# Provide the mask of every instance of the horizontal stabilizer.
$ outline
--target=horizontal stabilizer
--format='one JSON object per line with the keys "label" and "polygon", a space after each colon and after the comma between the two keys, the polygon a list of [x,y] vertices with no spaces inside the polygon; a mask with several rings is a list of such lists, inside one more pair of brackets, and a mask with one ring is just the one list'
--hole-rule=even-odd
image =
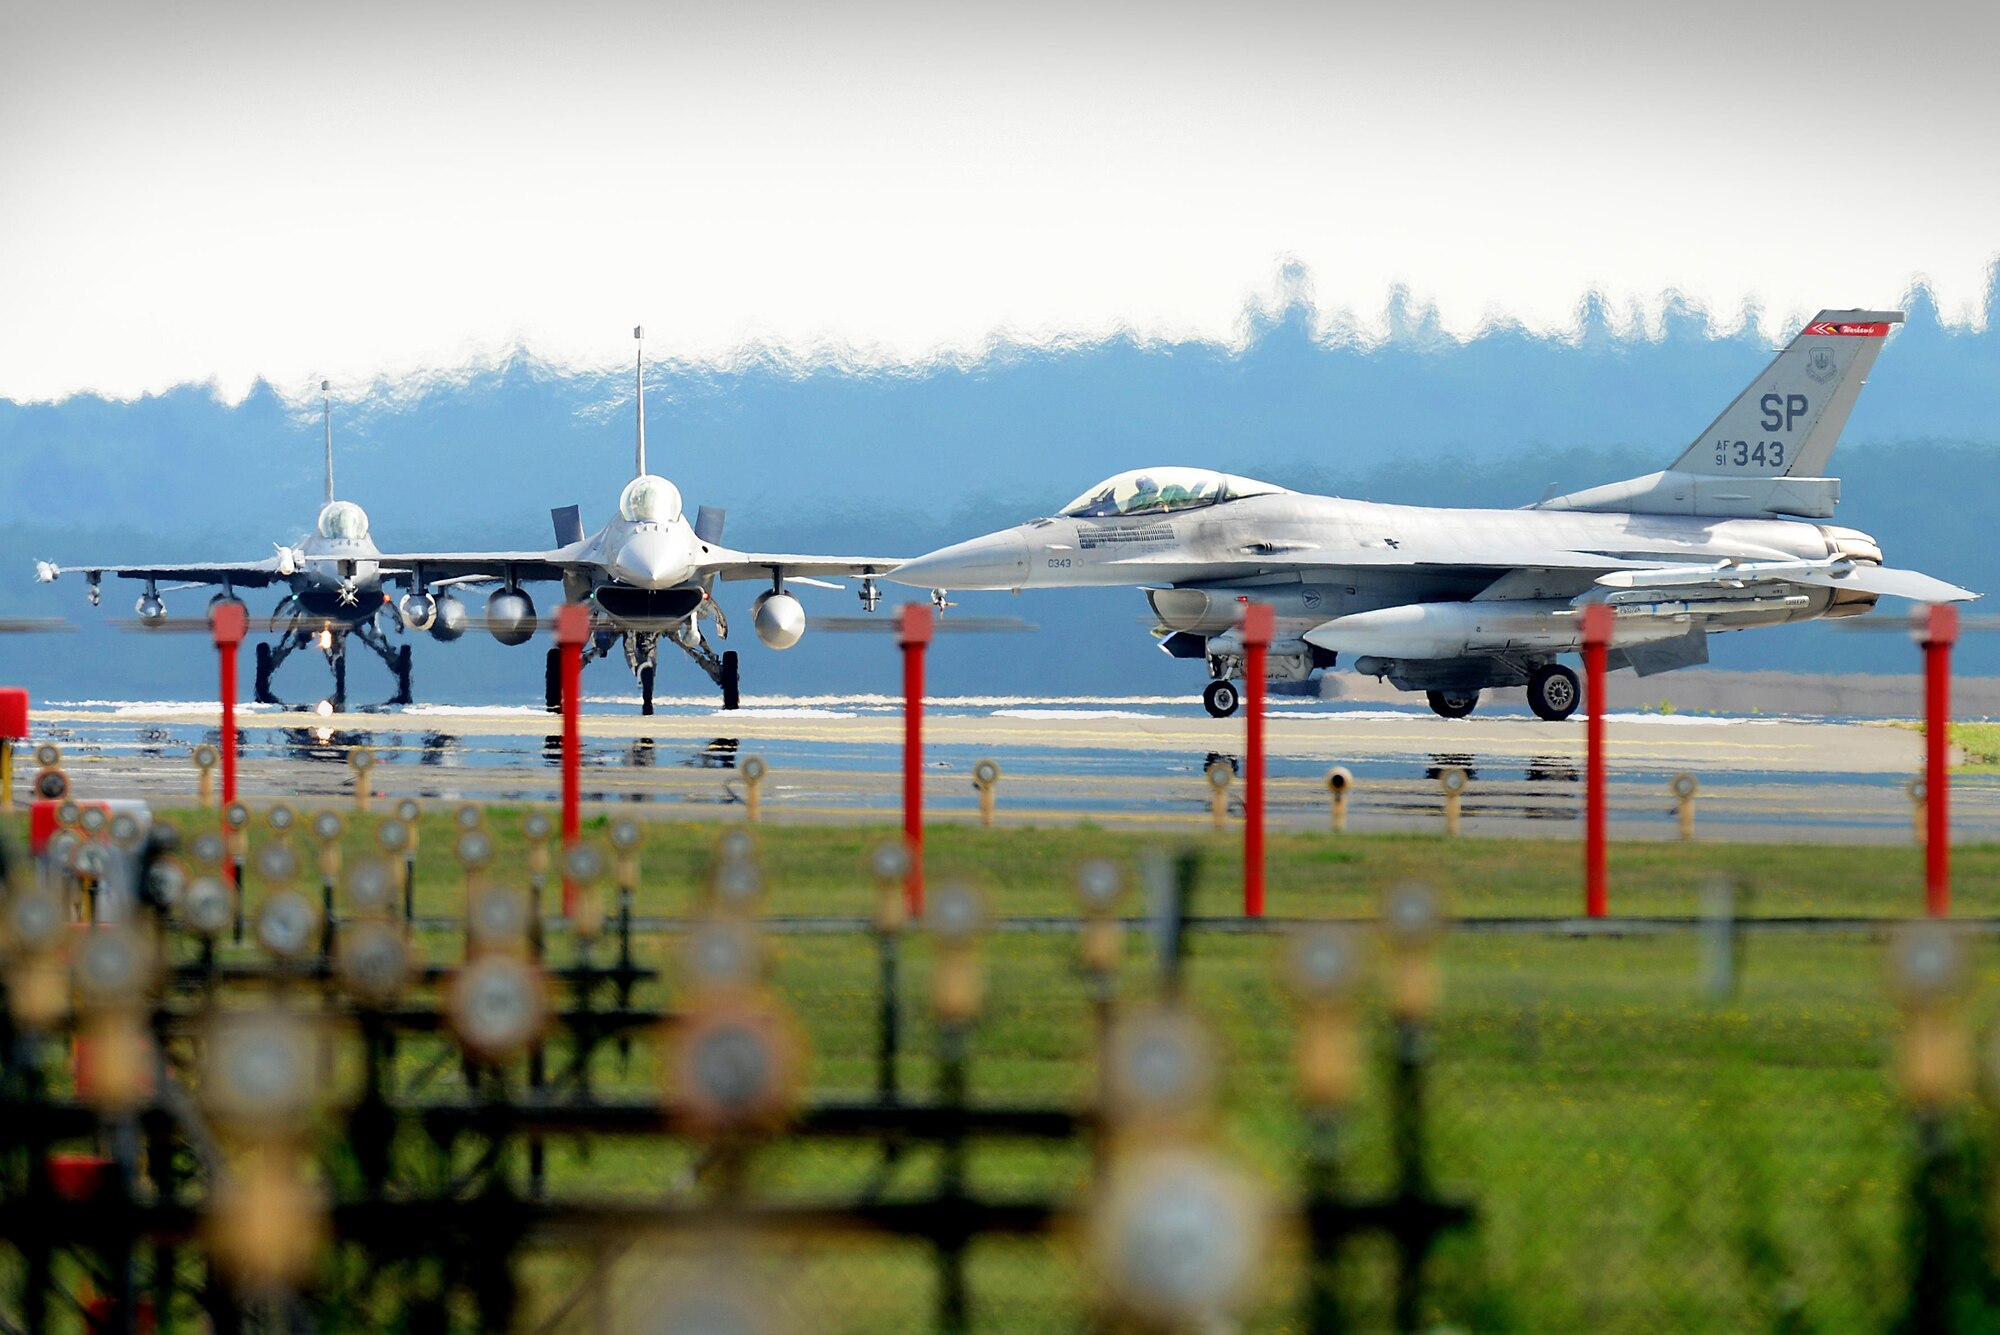
{"label": "horizontal stabilizer", "polygon": [[726,515],[726,509],[704,505],[699,508],[692,528],[698,540],[711,545],[718,545],[722,544]]}
{"label": "horizontal stabilizer", "polygon": [[584,536],[579,507],[574,505],[551,509],[555,546],[559,548],[583,541]]}
{"label": "horizontal stabilizer", "polygon": [[1859,591],[1927,602],[1953,602],[1974,600],[1980,595],[1925,574],[1837,558],[1815,561],[1724,562],[1704,565],[1613,571],[1597,577],[1597,585],[1620,589],[1707,587],[1722,589],[1741,589],[1757,584],[1790,583]]}
{"label": "horizontal stabilizer", "polygon": [[1821,571],[1799,581],[1824,587],[1858,589],[1866,592],[1930,603],[1944,603],[1976,600],[1981,595],[1923,573],[1865,564],[1853,564]]}

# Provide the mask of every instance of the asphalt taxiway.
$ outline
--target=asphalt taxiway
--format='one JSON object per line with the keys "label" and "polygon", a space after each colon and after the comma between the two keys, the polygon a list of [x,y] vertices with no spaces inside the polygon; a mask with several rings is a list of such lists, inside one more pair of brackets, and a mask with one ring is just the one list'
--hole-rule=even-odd
{"label": "asphalt taxiway", "polygon": [[[1922,738],[1911,729],[1875,722],[1613,714],[1607,729],[1613,831],[1631,837],[1672,837],[1677,823],[1669,782],[1680,772],[1698,777],[1698,837],[1892,843],[1913,837],[1905,782],[1922,767]],[[1206,768],[1217,759],[1241,764],[1242,720],[1213,720],[1170,701],[977,702],[933,700],[925,722],[925,803],[934,819],[975,820],[978,808],[970,771],[981,757],[999,762],[998,819],[1004,824],[1094,821],[1104,825],[1200,828],[1211,823]],[[1314,705],[1278,707],[1269,721],[1269,820],[1274,828],[1325,828],[1330,818],[1325,773],[1336,764],[1354,773],[1348,828],[1358,831],[1438,829],[1444,800],[1436,776],[1451,765],[1469,772],[1462,822],[1467,834],[1575,835],[1581,818],[1584,741],[1581,719],[1554,725],[1518,714],[1445,721],[1416,711]],[[872,697],[758,705],[727,713],[688,703],[647,718],[606,706],[583,716],[586,801],[637,807],[664,818],[740,819],[744,808],[740,760],[755,753],[766,762],[762,807],[771,821],[893,821],[899,812],[902,719],[892,703]],[[422,707],[390,712],[325,715],[255,711],[242,713],[240,789],[249,800],[326,801],[352,795],[349,755],[362,745],[374,752],[373,791],[436,800],[553,800],[561,751],[554,718],[534,709]],[[214,736],[213,707],[137,704],[46,706],[36,712],[37,738],[58,742],[80,794],[190,800],[196,788],[189,748]],[[1954,786],[1953,825],[1958,839],[2000,838],[2000,779],[1970,776]]]}

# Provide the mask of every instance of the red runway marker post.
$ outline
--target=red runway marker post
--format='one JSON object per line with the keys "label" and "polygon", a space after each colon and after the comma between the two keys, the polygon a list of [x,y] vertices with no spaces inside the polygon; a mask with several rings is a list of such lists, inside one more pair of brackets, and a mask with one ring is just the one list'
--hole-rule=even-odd
{"label": "red runway marker post", "polygon": [[935,631],[929,606],[913,603],[902,606],[898,628],[898,642],[904,657],[905,726],[903,791],[905,840],[909,854],[905,885],[906,910],[914,916],[921,916],[924,904],[922,802],[922,715],[924,684],[924,655]]}
{"label": "red runway marker post", "polygon": [[1585,860],[1585,910],[1587,917],[1602,918],[1607,912],[1605,759],[1604,754],[1604,723],[1608,649],[1612,640],[1614,613],[1608,605],[1596,602],[1585,607],[1583,617],[1583,651],[1587,682],[1587,746]]}
{"label": "red runway marker post", "polygon": [[247,633],[247,612],[243,604],[232,600],[215,604],[210,613],[211,630],[219,657],[219,690],[220,712],[219,746],[222,776],[222,804],[225,809],[237,799],[236,772],[237,749],[235,708],[237,689],[237,654]]}
{"label": "red runway marker post", "polygon": [[1275,631],[1274,611],[1268,604],[1244,603],[1240,625],[1245,651],[1246,747],[1243,910],[1245,917],[1262,918],[1265,906],[1264,797],[1265,761],[1264,737],[1267,652]]}
{"label": "red runway marker post", "polygon": [[25,688],[0,688],[0,812],[11,811],[13,806],[13,759],[14,743],[29,740],[30,699]]}
{"label": "red runway marker post", "polygon": [[[565,852],[577,844],[580,834],[580,679],[583,648],[590,636],[590,615],[588,607],[572,603],[559,607],[556,619],[556,638],[560,651],[563,730],[561,841]],[[563,911],[566,916],[574,916],[578,886],[565,872],[563,884]]]}
{"label": "red runway marker post", "polygon": [[1955,605],[1935,604],[1917,610],[1914,630],[1925,657],[1927,770],[1926,775],[1926,913],[1932,917],[1948,916],[1950,909],[1950,860],[1948,802],[1949,790],[1950,658],[1958,633],[1958,614]]}

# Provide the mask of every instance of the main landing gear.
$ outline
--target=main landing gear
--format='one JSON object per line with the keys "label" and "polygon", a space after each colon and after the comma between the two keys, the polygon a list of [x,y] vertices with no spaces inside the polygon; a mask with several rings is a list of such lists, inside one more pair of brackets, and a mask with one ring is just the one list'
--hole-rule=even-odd
{"label": "main landing gear", "polygon": [[1203,702],[1207,711],[1212,717],[1223,718],[1233,715],[1238,709],[1240,702],[1240,694],[1236,685],[1228,679],[1218,679],[1210,682],[1203,691]]}
{"label": "main landing gear", "polygon": [[272,689],[272,675],[294,651],[316,645],[324,653],[333,675],[333,689],[328,701],[336,713],[344,711],[347,703],[346,658],[348,636],[357,638],[384,663],[396,680],[396,691],[388,702],[391,706],[412,704],[412,658],[410,645],[392,646],[371,621],[352,626],[325,626],[318,629],[303,629],[294,619],[279,636],[275,644],[259,642],[255,650],[254,699],[259,703],[283,705]]}
{"label": "main landing gear", "polygon": [[1441,717],[1449,719],[1460,719],[1468,716],[1475,710],[1480,698],[1480,692],[1476,690],[1468,691],[1459,690],[1445,691],[1432,690],[1426,693],[1427,700],[1433,711]]}
{"label": "main landing gear", "polygon": [[1549,721],[1564,721],[1575,712],[1581,702],[1581,688],[1577,673],[1561,664],[1548,664],[1534,670],[1529,679],[1526,691],[1529,707],[1539,718]]}
{"label": "main landing gear", "polygon": [[[609,656],[614,645],[622,643],[627,662],[641,693],[641,716],[653,716],[658,649],[664,638],[678,644],[721,689],[723,709],[736,710],[740,703],[739,655],[733,650],[717,654],[698,635],[692,645],[678,635],[668,636],[650,630],[595,635],[582,652],[582,663]],[[549,712],[560,712],[562,706],[561,649],[549,649],[545,663],[545,705]]]}

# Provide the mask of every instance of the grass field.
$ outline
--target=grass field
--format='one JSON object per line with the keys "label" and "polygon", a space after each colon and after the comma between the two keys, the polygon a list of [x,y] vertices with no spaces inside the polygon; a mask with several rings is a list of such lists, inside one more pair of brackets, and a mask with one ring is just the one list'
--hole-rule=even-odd
{"label": "grass field", "polygon": [[[1867,934],[1759,933],[1746,938],[1734,991],[1713,996],[1698,932],[1597,937],[1460,931],[1442,949],[1444,996],[1433,1039],[1431,1144],[1439,1183],[1477,1204],[1479,1225],[1437,1252],[1426,1320],[1438,1329],[1542,1331],[1881,1330],[1893,1324],[1906,1294],[1903,1226],[1909,1132],[1887,1071],[1898,1019],[1885,991],[1882,943]],[[1370,915],[1385,887],[1415,876],[1445,889],[1461,918],[1567,915],[1579,908],[1578,849],[1563,842],[1313,835],[1270,840],[1270,912],[1280,915]],[[1620,844],[1611,852],[1614,912],[1694,916],[1713,877],[1735,877],[1751,916],[1907,916],[1922,903],[1922,861],[1914,848]],[[1305,1128],[1291,1098],[1293,1021],[1271,937],[1200,933],[1194,938],[1190,998],[1228,1055],[1215,1136],[1283,1200],[1296,1188]],[[995,933],[983,946],[990,980],[971,1081],[976,1097],[1084,1102],[1093,1081],[1093,1030],[1069,934]],[[787,1294],[801,1329],[869,1331],[921,1327],[931,1306],[922,1250],[839,1237],[764,1258],[772,1291]],[[1088,828],[990,831],[949,826],[929,836],[931,882],[960,877],[981,886],[996,914],[1070,914],[1070,871],[1090,855],[1134,865],[1157,841]],[[775,980],[809,1034],[815,1091],[863,1093],[871,1081],[874,1009],[871,945],[857,936],[813,935],[774,940]],[[980,1247],[972,1273],[979,1330],[1079,1330],[1089,1294],[1088,1268],[1069,1239]],[[760,836],[771,914],[867,914],[875,898],[862,858],[889,830],[772,828]],[[691,1162],[686,1151],[612,1143],[558,1150],[554,1181],[648,1197],[671,1189]],[[640,914],[692,913],[715,827],[647,823]],[[876,1165],[860,1147],[775,1146],[759,1154],[752,1178],[762,1192],[820,1194],[859,1187]],[[1083,1196],[1091,1161],[1081,1149],[984,1150],[972,1166],[975,1187]],[[1379,1186],[1388,1168],[1381,1082],[1372,1081],[1344,1130],[1349,1182]],[[420,853],[420,912],[453,913],[462,896],[445,813],[426,815]],[[2000,914],[2000,846],[1958,849],[1955,909],[1964,914]],[[1351,1258],[1348,1299],[1358,1329],[1385,1321],[1389,1274],[1381,1248],[1359,1247]],[[1235,839],[1206,841],[1198,914],[1233,913],[1240,867]],[[1281,1247],[1250,1329],[1296,1330],[1297,1256]],[[526,1269],[531,1308],[553,1305],[579,1262],[543,1257]],[[1155,979],[1144,933],[1129,932],[1121,989],[1127,1003],[1151,996]],[[935,1075],[931,1033],[919,1017],[906,1049],[905,1088],[926,1089]],[[1969,1026],[1983,1030],[1994,1008],[1995,952],[1981,943]],[[499,868],[518,868],[517,812],[493,811]],[[606,1071],[605,1084],[652,1087],[656,1077],[643,1047],[626,1073]],[[929,950],[913,946],[910,1008],[921,1012]],[[920,1189],[934,1165],[914,1154],[896,1181]],[[625,1262],[631,1284],[666,1264],[644,1256]],[[644,952],[674,970],[669,941],[647,941]],[[349,829],[350,854],[366,849],[367,829]]]}

